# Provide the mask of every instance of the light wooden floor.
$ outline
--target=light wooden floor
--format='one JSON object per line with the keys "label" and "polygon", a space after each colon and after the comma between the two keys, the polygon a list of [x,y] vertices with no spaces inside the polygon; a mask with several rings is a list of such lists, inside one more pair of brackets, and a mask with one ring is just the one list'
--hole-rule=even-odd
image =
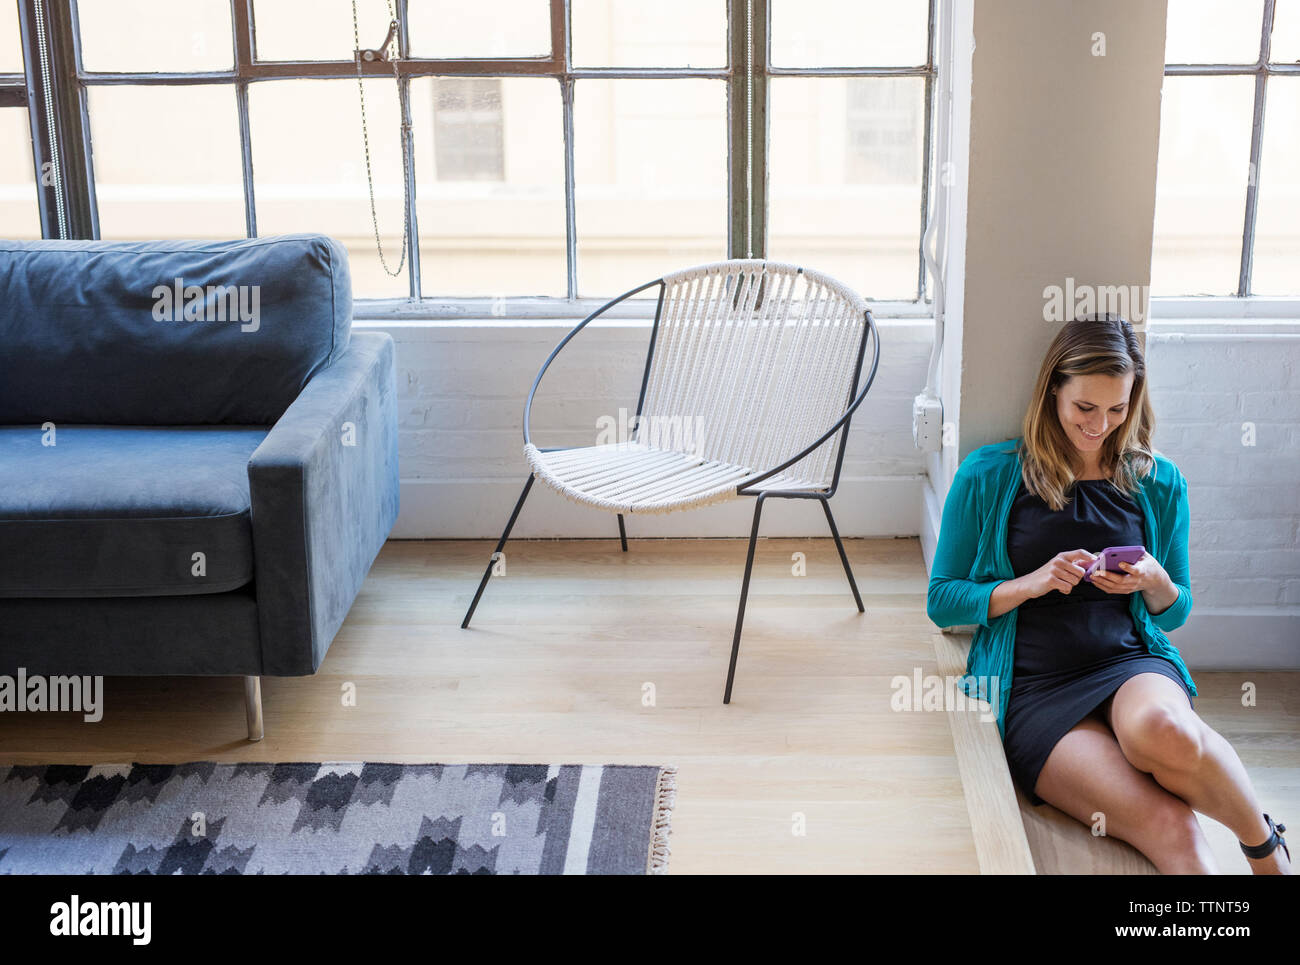
{"label": "light wooden floor", "polygon": [[[949,713],[892,711],[893,677],[939,673],[936,630],[925,615],[926,576],[917,539],[846,540],[868,612],[857,613],[831,540],[779,539],[760,541],[732,704],[720,703],[745,551],[744,540],[636,540],[621,554],[616,540],[511,542],[504,575],[493,577],[469,631],[458,627],[492,545],[485,542],[392,542],[385,548],[317,675],[263,680],[267,737],[261,744],[245,743],[241,685],[236,678],[123,678],[107,680],[105,720],[88,725],[72,714],[0,715],[0,763],[216,760],[348,760],[676,764],[680,770],[669,872],[872,872],[977,873],[1016,831],[969,802],[983,793],[978,762],[959,765]],[[1246,712],[1231,705],[1236,679],[1203,685],[1198,709],[1237,746],[1275,817],[1300,825],[1300,675],[1256,675],[1262,705]],[[807,576],[792,575],[793,553],[805,553]],[[354,685],[357,706],[343,707],[342,692]],[[647,685],[654,686],[653,706],[642,704]]]}

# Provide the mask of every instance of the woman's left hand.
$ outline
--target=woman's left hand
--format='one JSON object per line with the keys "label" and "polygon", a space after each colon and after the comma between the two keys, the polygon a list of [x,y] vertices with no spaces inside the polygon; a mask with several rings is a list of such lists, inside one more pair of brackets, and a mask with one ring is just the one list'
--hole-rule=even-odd
{"label": "woman's left hand", "polygon": [[1122,568],[1122,572],[1110,570],[1104,572],[1094,571],[1090,578],[1094,585],[1108,593],[1117,594],[1128,594],[1161,586],[1167,578],[1165,572],[1156,559],[1148,553],[1144,554],[1135,564],[1120,561],[1117,565]]}

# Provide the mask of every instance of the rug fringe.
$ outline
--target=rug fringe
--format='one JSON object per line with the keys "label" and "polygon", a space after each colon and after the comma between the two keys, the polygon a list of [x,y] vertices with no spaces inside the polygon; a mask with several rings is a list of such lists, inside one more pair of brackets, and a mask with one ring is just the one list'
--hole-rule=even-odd
{"label": "rug fringe", "polygon": [[666,874],[670,849],[668,841],[671,830],[671,816],[676,803],[677,787],[676,783],[677,771],[676,766],[665,766],[660,769],[657,781],[653,814],[652,835],[648,861],[648,874]]}

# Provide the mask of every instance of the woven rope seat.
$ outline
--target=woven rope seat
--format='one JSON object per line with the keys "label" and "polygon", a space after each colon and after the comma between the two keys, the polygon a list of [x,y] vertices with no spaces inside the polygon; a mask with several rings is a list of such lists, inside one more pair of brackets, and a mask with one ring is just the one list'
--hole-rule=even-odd
{"label": "woven rope seat", "polygon": [[[523,452],[536,477],[569,499],[588,506],[623,513],[655,513],[697,507],[747,494],[744,489],[827,491],[834,485],[837,449],[827,433],[852,401],[867,321],[865,300],[841,283],[822,274],[784,263],[738,259],[685,269],[660,279],[661,294],[638,417],[630,440],[593,446],[553,450],[538,449],[527,435]],[[782,462],[815,444],[818,448],[791,465]]]}
{"label": "woven rope seat", "polygon": [[665,512],[704,505],[737,497],[737,486],[755,473],[752,467],[738,466],[677,451],[631,442],[545,452],[530,445],[525,448],[525,454],[537,477],[565,496],[579,503],[601,509],[625,513]]}
{"label": "woven rope seat", "polygon": [[[576,502],[600,509],[624,513],[660,513],[702,506],[739,497],[738,486],[758,472],[753,466],[741,466],[633,442],[545,452],[529,444],[524,451],[536,477]],[[755,489],[817,489],[816,481],[780,475],[756,485]]]}

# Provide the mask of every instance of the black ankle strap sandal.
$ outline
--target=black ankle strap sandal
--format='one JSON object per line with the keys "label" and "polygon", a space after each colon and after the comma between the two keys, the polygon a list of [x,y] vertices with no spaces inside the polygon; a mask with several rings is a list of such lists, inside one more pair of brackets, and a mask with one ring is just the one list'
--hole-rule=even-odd
{"label": "black ankle strap sandal", "polygon": [[1281,845],[1289,861],[1290,857],[1289,849],[1282,834],[1286,829],[1285,824],[1274,824],[1273,820],[1265,812],[1264,817],[1270,828],[1270,837],[1263,843],[1256,846],[1249,846],[1239,842],[1241,849],[1246,856],[1253,859],[1262,859],[1273,853],[1277,846]]}

